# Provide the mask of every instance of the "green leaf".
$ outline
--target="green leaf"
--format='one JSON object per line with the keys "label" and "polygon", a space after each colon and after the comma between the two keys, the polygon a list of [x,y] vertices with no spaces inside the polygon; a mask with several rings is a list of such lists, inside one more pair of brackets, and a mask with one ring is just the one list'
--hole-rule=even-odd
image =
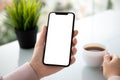
{"label": "green leaf", "polygon": [[[42,6],[42,2],[41,0],[37,1],[39,0],[35,1],[37,0],[14,0],[11,6],[7,6],[6,9],[7,15],[9,16],[6,16],[7,20],[5,22],[6,25],[7,23],[10,25],[16,29],[25,31],[28,30],[35,29],[37,26],[37,22],[40,15],[40,12],[39,12]],[[10,22],[8,23],[8,21],[9,19]]]}

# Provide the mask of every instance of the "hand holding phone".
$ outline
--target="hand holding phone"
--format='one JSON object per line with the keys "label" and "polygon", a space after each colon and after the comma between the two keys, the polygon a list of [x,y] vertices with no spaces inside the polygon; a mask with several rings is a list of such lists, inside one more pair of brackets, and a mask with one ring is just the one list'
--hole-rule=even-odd
{"label": "hand holding phone", "polygon": [[43,59],[43,63],[46,65],[64,66],[69,66],[70,64],[70,60],[72,59],[70,59],[72,51],[72,41],[74,29],[74,23],[75,17],[74,13],[70,12],[52,12],[49,14],[48,21],[47,30],[45,42],[44,54]]}
{"label": "hand holding phone", "polygon": [[[44,77],[47,76],[48,76],[61,70],[65,68],[64,67],[56,66],[50,66],[44,65],[42,61],[43,59],[44,46],[45,44],[44,45],[45,41],[46,31],[47,27],[45,26],[44,26],[41,31],[40,35],[34,49],[34,52],[31,60],[30,63],[31,66],[37,74],[37,75],[39,79]],[[72,47],[72,52],[71,59],[70,63],[73,64],[75,61],[75,56],[77,49],[76,47],[75,49],[75,47],[77,43],[77,41],[76,37],[78,33],[78,31],[76,30],[74,30],[74,36],[72,40],[72,44],[73,42]]]}

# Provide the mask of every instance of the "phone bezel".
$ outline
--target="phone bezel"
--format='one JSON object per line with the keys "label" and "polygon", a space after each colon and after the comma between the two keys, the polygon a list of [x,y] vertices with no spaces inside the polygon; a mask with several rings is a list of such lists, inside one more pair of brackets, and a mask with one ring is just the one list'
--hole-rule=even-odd
{"label": "phone bezel", "polygon": [[[56,66],[67,67],[69,66],[71,61],[72,47],[72,41],[74,34],[74,28],[75,18],[75,14],[72,12],[50,12],[48,16],[47,29],[45,39],[45,44],[44,48],[42,61],[44,65],[52,66]],[[71,38],[70,51],[69,61],[68,65],[64,65],[54,64],[49,64],[44,62],[45,54],[46,46],[47,38],[47,34],[49,26],[49,22],[50,16],[51,13],[55,13],[57,15],[64,15],[73,14],[73,18],[72,27],[72,33]]]}

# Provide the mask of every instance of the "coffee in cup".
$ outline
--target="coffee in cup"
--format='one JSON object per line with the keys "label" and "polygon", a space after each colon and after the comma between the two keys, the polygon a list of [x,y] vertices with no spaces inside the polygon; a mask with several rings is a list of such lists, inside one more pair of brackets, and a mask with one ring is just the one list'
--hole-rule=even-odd
{"label": "coffee in cup", "polygon": [[96,46],[90,46],[83,48],[88,51],[95,52],[100,52],[105,50],[106,49]]}
{"label": "coffee in cup", "polygon": [[87,66],[94,67],[100,67],[102,65],[103,61],[103,57],[106,52],[106,49],[104,45],[96,43],[90,43],[83,46],[83,54],[82,52],[83,58],[84,60],[87,65]]}

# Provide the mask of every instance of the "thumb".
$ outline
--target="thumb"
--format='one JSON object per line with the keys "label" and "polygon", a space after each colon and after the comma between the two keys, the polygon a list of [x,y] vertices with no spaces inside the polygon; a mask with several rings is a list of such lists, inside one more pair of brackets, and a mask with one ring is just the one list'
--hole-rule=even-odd
{"label": "thumb", "polygon": [[104,62],[110,62],[111,60],[111,56],[109,54],[105,54],[104,57]]}
{"label": "thumb", "polygon": [[45,26],[43,26],[40,36],[38,40],[37,45],[38,46],[44,45],[45,40],[46,30],[47,27]]}

